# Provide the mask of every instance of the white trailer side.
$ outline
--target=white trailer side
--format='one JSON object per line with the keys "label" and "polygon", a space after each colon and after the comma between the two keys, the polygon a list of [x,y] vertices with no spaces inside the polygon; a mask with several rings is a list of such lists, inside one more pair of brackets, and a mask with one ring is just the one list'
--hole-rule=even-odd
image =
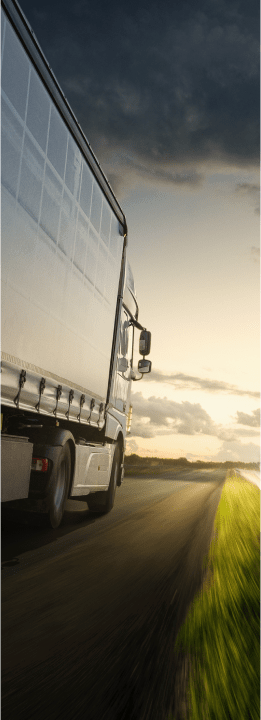
{"label": "white trailer side", "polygon": [[[11,404],[14,398],[14,373],[17,372],[17,388],[21,368],[26,369],[27,376],[19,406],[34,409],[39,393],[39,378],[46,377],[46,386],[41,403],[42,411],[55,408],[57,382],[66,387],[59,402],[58,414],[68,409],[68,387],[75,390],[75,399],[70,410],[71,415],[79,413],[78,393],[86,395],[86,404],[82,411],[83,418],[88,416],[88,398],[93,397],[105,404],[117,297],[124,242],[122,226],[109,204],[87,162],[76,143],[10,23],[3,17],[4,32],[2,74],[2,348],[2,399]],[[98,404],[93,418],[97,421]]]}
{"label": "white trailer side", "polygon": [[26,499],[31,510],[45,512],[53,528],[61,523],[67,497],[86,498],[91,511],[106,512],[113,507],[116,485],[121,485],[130,398],[131,380],[135,378],[132,367],[134,326],[142,328],[138,322],[138,310],[133,279],[126,257],[127,237],[126,219],[109,184],[104,175],[16,0],[3,0],[2,7],[2,358],[1,366],[2,500],[16,502]]}

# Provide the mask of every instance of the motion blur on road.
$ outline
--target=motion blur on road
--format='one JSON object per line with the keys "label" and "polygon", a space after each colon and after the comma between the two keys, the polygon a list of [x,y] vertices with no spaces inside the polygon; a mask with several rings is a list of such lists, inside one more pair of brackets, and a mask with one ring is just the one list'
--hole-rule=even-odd
{"label": "motion blur on road", "polygon": [[117,491],[114,509],[106,516],[90,514],[85,503],[68,501],[63,524],[58,530],[34,527],[3,511],[2,530],[2,720],[27,720],[31,718],[57,720],[166,720],[170,711],[178,718],[184,699],[182,693],[182,656],[176,657],[174,651],[175,637],[193,598],[202,583],[204,560],[207,554],[226,471],[220,470],[184,470],[166,474],[158,478],[127,478]]}

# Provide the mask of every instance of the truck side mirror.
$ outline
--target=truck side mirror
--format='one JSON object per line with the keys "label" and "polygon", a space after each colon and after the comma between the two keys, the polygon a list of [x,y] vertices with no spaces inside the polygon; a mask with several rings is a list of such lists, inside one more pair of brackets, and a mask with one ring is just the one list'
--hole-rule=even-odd
{"label": "truck side mirror", "polygon": [[138,369],[140,373],[147,373],[151,372],[151,368],[152,364],[151,361],[150,361],[146,359],[140,359],[138,363]]}
{"label": "truck side mirror", "polygon": [[151,334],[150,332],[146,330],[142,330],[140,335],[139,346],[139,353],[144,356],[149,354],[150,353],[151,345]]}

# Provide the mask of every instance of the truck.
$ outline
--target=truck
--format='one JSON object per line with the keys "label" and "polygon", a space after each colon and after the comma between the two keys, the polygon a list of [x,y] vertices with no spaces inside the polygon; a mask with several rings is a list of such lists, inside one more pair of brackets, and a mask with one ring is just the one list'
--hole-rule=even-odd
{"label": "truck", "polygon": [[[67,498],[86,501],[91,512],[106,513],[113,508],[116,489],[123,481],[126,440],[131,420],[130,392],[132,381],[140,379],[151,370],[151,361],[146,358],[150,351],[151,335],[138,321],[139,311],[133,276],[127,256],[127,226],[125,216],[97,160],[18,3],[14,0],[3,0],[2,8],[2,290],[1,393],[1,432],[2,502],[12,506],[26,508],[36,519],[41,517],[54,529],[61,524]],[[134,329],[140,330],[138,375],[133,371]]]}

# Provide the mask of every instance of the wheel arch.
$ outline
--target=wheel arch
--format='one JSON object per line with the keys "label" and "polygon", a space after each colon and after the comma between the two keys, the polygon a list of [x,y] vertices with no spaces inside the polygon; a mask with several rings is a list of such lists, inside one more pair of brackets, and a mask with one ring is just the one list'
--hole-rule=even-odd
{"label": "wheel arch", "polygon": [[124,453],[125,455],[124,442],[124,437],[122,431],[120,430],[117,436],[117,438],[114,445],[118,445],[120,449],[120,470],[119,477],[117,483],[118,486],[120,486],[122,481],[123,475]]}
{"label": "wheel arch", "polygon": [[70,449],[71,455],[71,474],[69,486],[68,497],[69,499],[71,492],[72,488],[74,479],[75,466],[76,456],[75,447],[75,443],[71,438],[66,442],[69,442]]}
{"label": "wheel arch", "polygon": [[117,434],[117,439],[116,439],[114,444],[116,445],[117,444],[119,445],[121,452],[122,457],[124,454],[124,439],[122,431],[119,431],[118,436]]}
{"label": "wheel arch", "polygon": [[55,448],[62,447],[68,442],[69,444],[71,456],[71,475],[70,479],[68,496],[69,498],[73,482],[74,476],[76,455],[75,448],[75,441],[71,432],[67,429],[57,428],[54,429],[46,428],[44,432],[39,435],[36,442],[34,442],[33,453],[40,456],[54,458],[53,452]]}

